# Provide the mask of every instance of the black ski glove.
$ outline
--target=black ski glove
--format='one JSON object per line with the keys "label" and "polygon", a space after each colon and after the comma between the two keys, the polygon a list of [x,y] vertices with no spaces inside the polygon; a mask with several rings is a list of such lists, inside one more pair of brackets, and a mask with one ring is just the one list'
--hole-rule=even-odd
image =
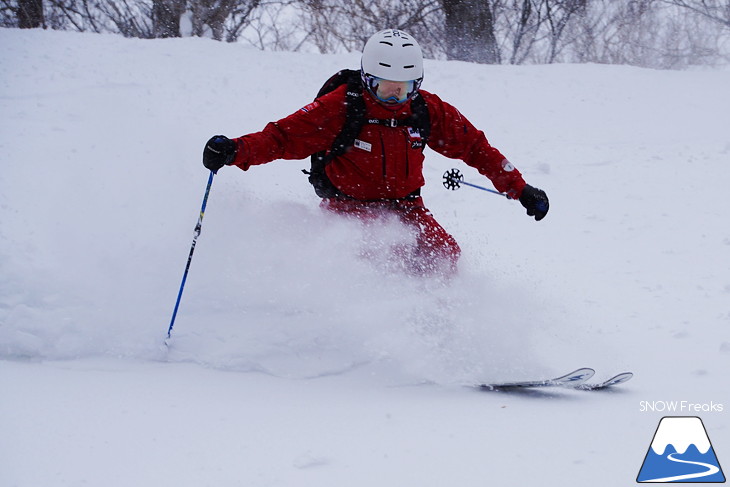
{"label": "black ski glove", "polygon": [[236,152],[236,144],[230,139],[222,135],[215,135],[207,142],[203,152],[203,165],[211,171],[216,172],[223,166],[232,164],[235,158]]}
{"label": "black ski glove", "polygon": [[526,208],[528,216],[534,216],[535,220],[539,221],[545,217],[549,209],[549,201],[547,195],[543,190],[527,185],[526,185],[523,190],[519,199],[520,203]]}

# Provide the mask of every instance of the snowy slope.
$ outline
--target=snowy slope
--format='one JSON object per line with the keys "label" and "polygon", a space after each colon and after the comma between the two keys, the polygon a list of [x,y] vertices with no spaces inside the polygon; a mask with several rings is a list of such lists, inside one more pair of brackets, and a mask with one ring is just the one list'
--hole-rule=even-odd
{"label": "snowy slope", "polygon": [[[388,270],[387,245],[408,237],[395,225],[366,229],[322,214],[301,170],[308,161],[282,161],[243,172],[225,167],[216,176],[170,350],[162,347],[208,175],[199,161],[204,141],[216,132],[234,136],[256,130],[308,103],[328,74],[358,64],[358,54],[327,56],[264,52],[198,39],[144,41],[108,36],[0,29],[0,376],[0,485],[192,485],[421,485],[617,486],[633,483],[662,412],[641,412],[642,400],[724,404],[724,411],[676,411],[702,417],[721,464],[730,464],[730,236],[725,197],[730,179],[730,71],[665,72],[617,66],[571,65],[516,67],[427,62],[425,87],[460,108],[515,163],[529,183],[547,190],[552,212],[540,223],[527,218],[521,205],[470,188],[448,193],[439,182],[444,169],[459,167],[474,183],[489,184],[462,163],[427,153],[425,202],[464,249],[458,278],[448,283],[410,278]],[[561,391],[514,395],[478,393],[463,384],[561,374],[579,366],[595,366],[598,378],[629,369],[637,376],[615,393],[596,394]],[[376,247],[376,259],[362,259],[364,247]]]}

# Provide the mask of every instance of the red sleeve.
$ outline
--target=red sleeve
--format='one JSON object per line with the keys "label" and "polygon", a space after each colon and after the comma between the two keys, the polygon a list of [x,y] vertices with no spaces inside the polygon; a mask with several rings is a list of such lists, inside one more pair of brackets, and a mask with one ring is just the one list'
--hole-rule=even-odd
{"label": "red sleeve", "polygon": [[346,85],[343,85],[329,94],[325,95],[281,120],[267,124],[262,131],[233,139],[237,146],[237,153],[233,164],[245,170],[254,165],[264,164],[279,159],[303,159],[316,152],[329,149],[345,122],[346,112],[344,101]]}
{"label": "red sleeve", "polygon": [[467,164],[475,168],[483,175],[490,179],[497,190],[506,193],[512,198],[518,198],[526,184],[520,172],[502,155],[500,151],[490,145],[483,132],[477,129],[453,106],[443,101],[437,96],[427,92],[421,91],[426,101],[431,119],[431,132],[428,143],[429,147],[446,157],[463,160]]}

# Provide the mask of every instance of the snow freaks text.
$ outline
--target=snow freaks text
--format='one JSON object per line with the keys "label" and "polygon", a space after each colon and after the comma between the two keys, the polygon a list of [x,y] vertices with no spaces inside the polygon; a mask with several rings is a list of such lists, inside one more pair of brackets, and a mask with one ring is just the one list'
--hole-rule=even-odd
{"label": "snow freaks text", "polygon": [[687,401],[666,401],[660,400],[658,401],[640,401],[639,406],[639,412],[665,412],[685,414],[691,414],[703,412],[724,412],[724,405],[721,403],[716,403],[712,401],[708,403],[698,403]]}

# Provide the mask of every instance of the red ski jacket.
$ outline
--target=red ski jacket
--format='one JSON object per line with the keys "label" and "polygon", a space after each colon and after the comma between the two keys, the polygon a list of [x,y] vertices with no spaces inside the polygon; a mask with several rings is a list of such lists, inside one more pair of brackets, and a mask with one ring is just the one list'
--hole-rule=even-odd
{"label": "red ski jacket", "polygon": [[[333,159],[326,167],[327,176],[342,193],[359,200],[397,199],[406,197],[424,185],[423,168],[424,155],[419,131],[408,127],[392,127],[379,124],[365,124],[354,145],[344,154]],[[233,164],[246,171],[250,166],[263,164],[278,159],[303,159],[318,151],[329,150],[345,122],[346,116],[345,95],[347,85],[343,85],[281,120],[267,124],[263,131],[233,139],[237,146],[237,153]],[[526,183],[518,170],[512,166],[498,150],[490,145],[482,131],[478,130],[454,107],[443,101],[435,95],[420,89],[429,111],[431,126],[428,147],[449,158],[460,159],[491,180],[497,190],[507,193],[511,198],[518,199]],[[364,96],[367,118],[405,120],[411,113],[410,101],[394,108],[377,103],[367,92]]]}

